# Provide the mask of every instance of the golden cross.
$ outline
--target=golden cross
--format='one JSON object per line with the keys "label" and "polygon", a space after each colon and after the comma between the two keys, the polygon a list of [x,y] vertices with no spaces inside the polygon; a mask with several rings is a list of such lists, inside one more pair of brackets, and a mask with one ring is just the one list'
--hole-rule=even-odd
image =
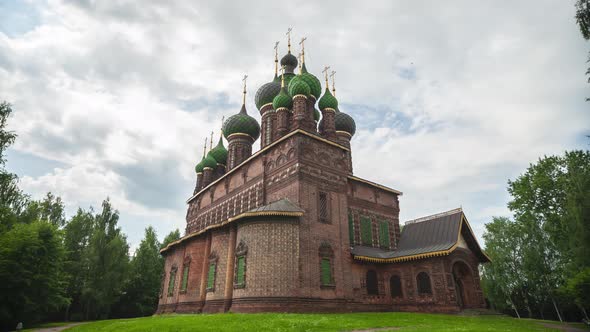
{"label": "golden cross", "polygon": [[288,51],[290,52],[291,48],[290,50],[291,44],[291,35],[292,29],[293,28],[289,27],[287,32],[286,34],[288,37]]}
{"label": "golden cross", "polygon": [[210,150],[212,150],[213,136],[214,132],[212,130],[211,134],[210,143]]}
{"label": "golden cross", "polygon": [[281,86],[283,89],[284,85],[284,78],[285,66],[283,66],[285,65],[281,66]]}
{"label": "golden cross", "polygon": [[276,41],[275,44],[274,48],[275,52],[275,60],[274,58],[275,64],[275,76],[277,75],[278,71],[278,49],[279,41]]}
{"label": "golden cross", "polygon": [[336,71],[331,71],[330,77],[332,78],[332,90],[335,97],[335,77]]}
{"label": "golden cross", "polygon": [[246,81],[248,77],[248,75],[244,75],[243,80],[242,78],[243,84],[243,103],[245,106],[246,92]]}
{"label": "golden cross", "polygon": [[221,131],[222,131],[221,134],[223,134],[223,125],[225,117],[226,116],[222,116],[222,119],[221,124],[222,122]]}
{"label": "golden cross", "polygon": [[328,89],[329,89],[328,76],[328,71],[330,68],[330,66],[325,66],[323,71],[321,72],[325,73],[326,87]]}
{"label": "golden cross", "polygon": [[303,53],[300,52],[298,55],[298,59],[300,61],[298,61],[299,63],[298,64],[300,72],[301,72],[302,63]]}
{"label": "golden cross", "polygon": [[301,45],[301,62],[304,63],[305,59],[304,45],[304,41],[308,38],[304,37],[303,37],[300,42],[299,45]]}
{"label": "golden cross", "polygon": [[205,143],[203,147],[203,158],[205,157],[207,144],[207,137],[205,137]]}

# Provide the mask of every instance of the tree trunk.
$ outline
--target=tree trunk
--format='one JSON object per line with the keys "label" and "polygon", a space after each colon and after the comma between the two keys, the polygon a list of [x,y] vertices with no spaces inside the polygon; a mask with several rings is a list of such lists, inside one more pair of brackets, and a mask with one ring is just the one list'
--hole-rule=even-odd
{"label": "tree trunk", "polygon": [[556,312],[561,323],[562,322],[563,322],[561,315],[559,311],[556,303],[553,297],[551,299]]}
{"label": "tree trunk", "polygon": [[578,305],[578,306],[581,310],[584,316],[587,321],[590,320],[590,318],[589,318],[587,313],[585,309],[582,305]]}
{"label": "tree trunk", "polygon": [[516,314],[519,319],[521,318],[518,311],[511,298],[509,297],[510,304],[512,305],[513,309],[514,310]]}

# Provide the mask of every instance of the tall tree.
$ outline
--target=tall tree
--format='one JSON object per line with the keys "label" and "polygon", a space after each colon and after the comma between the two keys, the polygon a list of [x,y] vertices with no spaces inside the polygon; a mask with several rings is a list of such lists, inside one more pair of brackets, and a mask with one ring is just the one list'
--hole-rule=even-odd
{"label": "tall tree", "polygon": [[81,299],[84,284],[89,276],[88,273],[89,269],[88,262],[86,255],[90,239],[94,226],[94,218],[92,210],[88,211],[79,208],[77,212],[66,225],[64,229],[64,244],[66,252],[66,256],[64,269],[68,277],[67,282],[67,294],[70,299],[70,304],[66,307],[65,319],[70,321],[70,313],[74,314],[73,318],[81,319],[83,311]]}
{"label": "tall tree", "polygon": [[111,307],[121,296],[129,263],[128,254],[128,245],[126,239],[117,224],[119,217],[118,211],[113,209],[108,199],[102,203],[102,211],[95,216],[94,226],[86,255],[88,262],[88,276],[83,291],[83,299],[86,312],[86,319],[108,318],[111,312]]}
{"label": "tall tree", "polygon": [[63,270],[63,264],[64,252],[61,233],[55,225],[42,221],[36,221],[30,224],[22,223],[16,224],[13,228],[0,236],[0,293],[2,297],[0,304],[0,325],[11,328],[15,327],[17,322],[33,322],[43,318],[46,314],[57,310],[69,302],[65,296],[65,280]]}
{"label": "tall tree", "polygon": [[6,129],[7,122],[12,112],[11,105],[5,102],[1,102],[0,105],[0,233],[7,231],[17,222],[17,220],[28,204],[28,197],[18,187],[18,179],[16,175],[8,172],[5,168],[5,155],[6,149],[16,140],[16,134]]}
{"label": "tall tree", "polygon": [[[586,40],[590,40],[590,0],[578,0],[576,3],[576,20],[580,29],[582,35]],[[590,75],[590,67],[586,70],[586,75]],[[590,62],[590,52],[589,57],[587,62]],[[590,76],[587,81],[590,83]],[[586,99],[590,101],[590,98]]]}
{"label": "tall tree", "polygon": [[149,226],[145,231],[145,235],[134,255],[131,261],[129,277],[125,289],[124,295],[121,299],[118,311],[119,315],[128,317],[152,315],[155,311],[157,306],[159,296],[160,288],[161,275],[163,267],[163,260],[159,252],[160,248],[156,233],[153,227]]}
{"label": "tall tree", "polygon": [[176,241],[177,240],[181,237],[179,229],[174,229],[176,230],[172,231],[167,235],[165,237],[161,245],[161,249],[165,247],[172,242]]}

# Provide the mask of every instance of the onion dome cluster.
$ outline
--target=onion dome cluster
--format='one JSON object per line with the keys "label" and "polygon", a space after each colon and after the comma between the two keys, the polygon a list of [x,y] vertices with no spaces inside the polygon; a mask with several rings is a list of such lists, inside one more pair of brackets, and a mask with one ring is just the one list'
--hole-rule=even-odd
{"label": "onion dome cluster", "polygon": [[214,160],[215,159],[218,164],[227,165],[228,152],[226,148],[224,147],[222,137],[220,136],[218,144],[212,149],[210,151],[207,156],[211,156]]}
{"label": "onion dome cluster", "polygon": [[258,139],[260,135],[260,126],[256,120],[252,117],[248,115],[244,103],[239,113],[231,116],[224,123],[222,127],[224,137],[227,139],[234,134],[244,134],[250,136],[254,141]]}

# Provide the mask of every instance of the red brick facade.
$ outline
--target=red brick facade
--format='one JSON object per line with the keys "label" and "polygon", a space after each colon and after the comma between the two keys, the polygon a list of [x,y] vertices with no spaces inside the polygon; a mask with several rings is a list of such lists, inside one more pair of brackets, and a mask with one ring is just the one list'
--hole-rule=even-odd
{"label": "red brick facade", "polygon": [[[352,176],[351,150],[334,140],[330,141],[314,133],[295,130],[279,138],[196,193],[188,202],[186,236],[164,249],[162,253],[166,260],[158,313],[175,312],[248,312],[271,311],[302,312],[401,311],[456,312],[464,308],[477,308],[485,305],[480,285],[478,270],[479,259],[469,245],[457,246],[452,252],[434,257],[414,258],[392,263],[373,263],[355,259],[351,253],[351,248],[362,244],[370,233],[371,246],[395,252],[400,239],[399,210],[399,192]],[[304,210],[302,216],[251,215],[247,212],[281,199],[287,199]],[[418,293],[418,275],[424,271],[430,284],[430,293]],[[238,255],[244,256],[243,285],[236,284]],[[189,265],[186,291],[182,291],[184,265]],[[173,288],[169,293],[171,276],[175,277]],[[400,289],[393,290],[398,279]],[[371,281],[375,275],[376,284]]]}

